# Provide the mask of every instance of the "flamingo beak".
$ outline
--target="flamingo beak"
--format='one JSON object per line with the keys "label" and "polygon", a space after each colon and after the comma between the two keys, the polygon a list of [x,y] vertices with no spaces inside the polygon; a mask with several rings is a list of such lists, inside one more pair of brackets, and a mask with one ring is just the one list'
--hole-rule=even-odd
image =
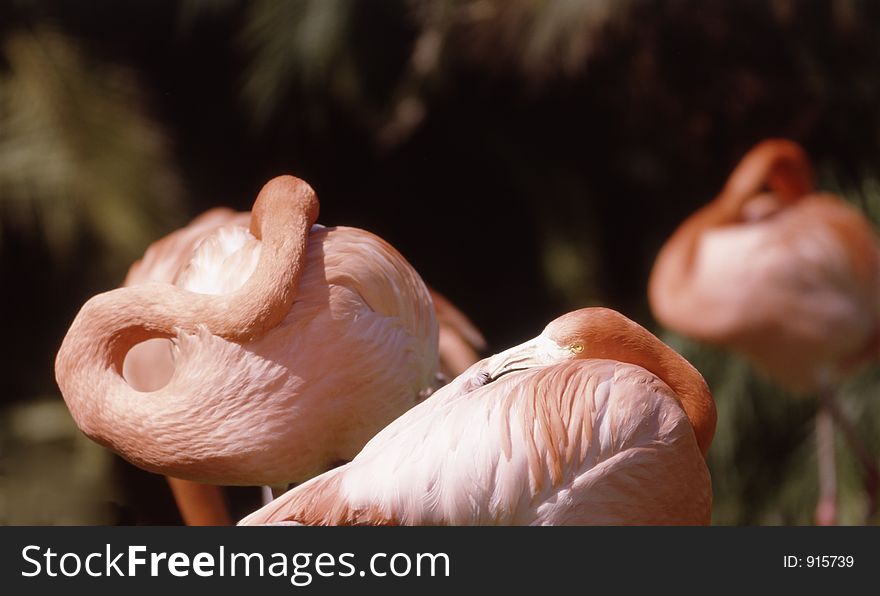
{"label": "flamingo beak", "polygon": [[548,363],[541,356],[539,348],[539,337],[499,353],[489,358],[486,367],[489,377],[488,382],[494,381],[506,374],[516,371],[523,370],[543,365]]}

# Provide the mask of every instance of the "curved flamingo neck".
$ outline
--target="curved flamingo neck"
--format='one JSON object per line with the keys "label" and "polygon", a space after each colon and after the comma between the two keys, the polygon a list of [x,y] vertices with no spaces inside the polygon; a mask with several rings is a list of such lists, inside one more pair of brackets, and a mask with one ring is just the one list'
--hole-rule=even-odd
{"label": "curved flamingo neck", "polygon": [[[181,331],[196,332],[201,325],[213,334],[235,342],[244,342],[259,338],[283,319],[292,305],[303,270],[309,230],[317,219],[319,207],[315,193],[306,182],[291,176],[281,176],[270,181],[260,191],[252,212],[251,231],[262,243],[260,257],[254,272],[240,289],[227,295],[197,294],[169,284],[151,283],[116,289],[93,297],[81,309],[66,335],[56,358],[56,379],[69,408],[80,427],[101,443],[130,442],[136,438],[120,436],[126,431],[114,424],[125,417],[125,411],[137,398],[137,393],[122,379],[122,367],[126,354],[134,345],[151,338],[176,336]],[[161,411],[164,399],[175,399],[174,387],[167,386],[154,394],[155,399],[139,400],[139,406]]]}
{"label": "curved flamingo neck", "polygon": [[760,143],[748,152],[733,171],[718,198],[714,202],[717,210],[728,216],[736,217],[743,205],[766,187],[785,203],[793,203],[814,191],[813,173],[807,155],[797,143],[782,139],[769,139]]}
{"label": "curved flamingo neck", "polygon": [[742,207],[766,187],[785,203],[792,204],[814,191],[812,168],[805,153],[797,143],[782,139],[771,139],[759,143],[744,156],[729,177],[720,194],[711,202],[692,215],[676,232],[670,242],[683,241],[687,251],[685,260],[688,265],[692,264],[699,236],[707,229],[739,221]]}
{"label": "curved flamingo neck", "polygon": [[639,366],[654,374],[668,385],[679,399],[692,426],[701,452],[706,455],[713,439],[716,425],[716,409],[712,395],[702,375],[684,358],[644,328],[613,310],[595,307],[591,311],[588,325],[584,333],[585,347],[579,358],[595,358],[615,360]]}
{"label": "curved flamingo neck", "polygon": [[695,313],[681,310],[681,305],[689,302],[681,296],[688,293],[688,286],[695,263],[701,237],[709,230],[740,221],[743,206],[766,186],[784,203],[794,203],[813,191],[813,175],[808,159],[802,148],[794,142],[781,139],[771,139],[758,144],[739,163],[716,199],[704,206],[684,221],[660,250],[649,280],[649,298],[655,315],[664,323],[672,319],[691,321]]}

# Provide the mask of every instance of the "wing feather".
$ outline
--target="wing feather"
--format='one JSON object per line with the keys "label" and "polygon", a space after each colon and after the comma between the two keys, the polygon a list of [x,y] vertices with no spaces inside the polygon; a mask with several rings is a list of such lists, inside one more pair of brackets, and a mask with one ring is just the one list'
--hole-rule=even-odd
{"label": "wing feather", "polygon": [[[668,520],[701,524],[706,518],[706,495],[711,496],[708,473],[688,421],[677,399],[663,382],[640,367],[604,360],[581,360],[514,373],[474,390],[460,378],[405,414],[373,438],[352,462],[290,491],[277,502],[245,519],[246,524],[285,521],[326,524],[363,523],[437,524],[467,525],[553,523],[663,523]],[[679,507],[652,513],[643,503],[655,501],[655,491],[661,503],[684,503]],[[613,497],[630,499],[630,506],[608,507]],[[687,493],[698,488],[693,499]]]}

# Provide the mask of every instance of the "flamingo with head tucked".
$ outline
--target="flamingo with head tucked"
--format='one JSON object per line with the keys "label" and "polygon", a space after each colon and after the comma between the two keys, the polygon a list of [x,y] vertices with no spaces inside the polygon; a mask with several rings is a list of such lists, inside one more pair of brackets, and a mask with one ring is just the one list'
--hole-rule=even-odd
{"label": "flamingo with head tucked", "polygon": [[567,314],[551,322],[537,338],[481,361],[378,433],[351,462],[303,483],[241,521],[244,525],[274,523],[329,525],[430,524],[479,525],[707,524],[711,514],[711,481],[704,459],[715,429],[714,401],[702,377],[687,361],[640,326],[616,312],[602,308],[587,308]]}
{"label": "flamingo with head tucked", "polygon": [[[147,471],[213,484],[282,486],[304,480],[353,457],[380,428],[432,392],[436,382],[438,333],[430,296],[420,277],[397,251],[373,234],[353,228],[315,226],[319,205],[312,189],[304,181],[288,176],[273,179],[261,190],[251,214],[213,210],[177,234],[175,240],[147,254],[128,276],[128,286],[95,296],[84,305],[68,331],[56,360],[56,379],[76,423],[89,436]],[[167,378],[149,377],[151,360],[169,372]],[[192,243],[193,251],[174,249]],[[173,369],[167,366],[173,345]]]}
{"label": "flamingo with head tucked", "polygon": [[[223,208],[214,208],[197,217],[185,227],[171,233],[150,245],[143,258],[134,263],[129,270],[123,285],[128,286],[151,282],[174,283],[189,264],[199,243],[225,226],[248,223],[248,215]],[[448,378],[456,376],[479,359],[476,351],[485,349],[485,340],[469,318],[438,291],[428,286],[438,323],[440,372]],[[123,375],[127,382],[139,391],[155,391],[167,383],[174,370],[174,352],[171,340],[152,339],[133,346],[124,360]],[[182,518],[187,525],[230,525],[231,519],[221,487],[172,477],[167,478]],[[238,275],[230,262],[223,262],[224,269],[235,279]]]}
{"label": "flamingo with head tucked", "polygon": [[[660,250],[649,282],[649,300],[655,316],[664,326],[696,339],[727,346],[745,355],[758,369],[794,393],[817,392],[823,396],[817,420],[817,437],[820,447],[820,498],[816,519],[823,524],[836,522],[836,488],[833,446],[833,387],[859,363],[877,359],[880,334],[880,247],[871,225],[859,212],[838,197],[814,191],[810,164],[803,150],[791,141],[775,139],[760,143],[744,157],[717,198],[687,219]],[[876,484],[876,465],[848,430],[847,437],[855,443],[870,483]],[[846,424],[838,411],[835,418]]]}

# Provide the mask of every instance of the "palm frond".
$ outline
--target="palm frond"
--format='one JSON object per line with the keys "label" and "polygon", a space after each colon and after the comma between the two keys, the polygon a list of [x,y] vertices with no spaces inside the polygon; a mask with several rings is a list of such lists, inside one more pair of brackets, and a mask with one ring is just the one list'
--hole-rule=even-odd
{"label": "palm frond", "polygon": [[342,85],[357,95],[356,81],[352,75],[347,57],[351,41],[346,39],[355,3],[344,0],[298,0],[287,2],[274,2],[270,0],[257,0],[249,4],[241,37],[243,49],[252,57],[246,71],[243,87],[243,95],[258,122],[264,122],[278,108],[286,93],[296,84],[306,90],[329,86]]}
{"label": "palm frond", "polygon": [[139,91],[129,71],[88,60],[72,41],[52,29],[14,31],[3,40],[2,52],[10,70],[0,76],[0,216],[4,223],[42,233],[56,255],[64,254],[85,226],[118,258],[128,260],[138,253],[179,211],[180,188],[168,158],[167,145],[157,125],[145,115]]}

